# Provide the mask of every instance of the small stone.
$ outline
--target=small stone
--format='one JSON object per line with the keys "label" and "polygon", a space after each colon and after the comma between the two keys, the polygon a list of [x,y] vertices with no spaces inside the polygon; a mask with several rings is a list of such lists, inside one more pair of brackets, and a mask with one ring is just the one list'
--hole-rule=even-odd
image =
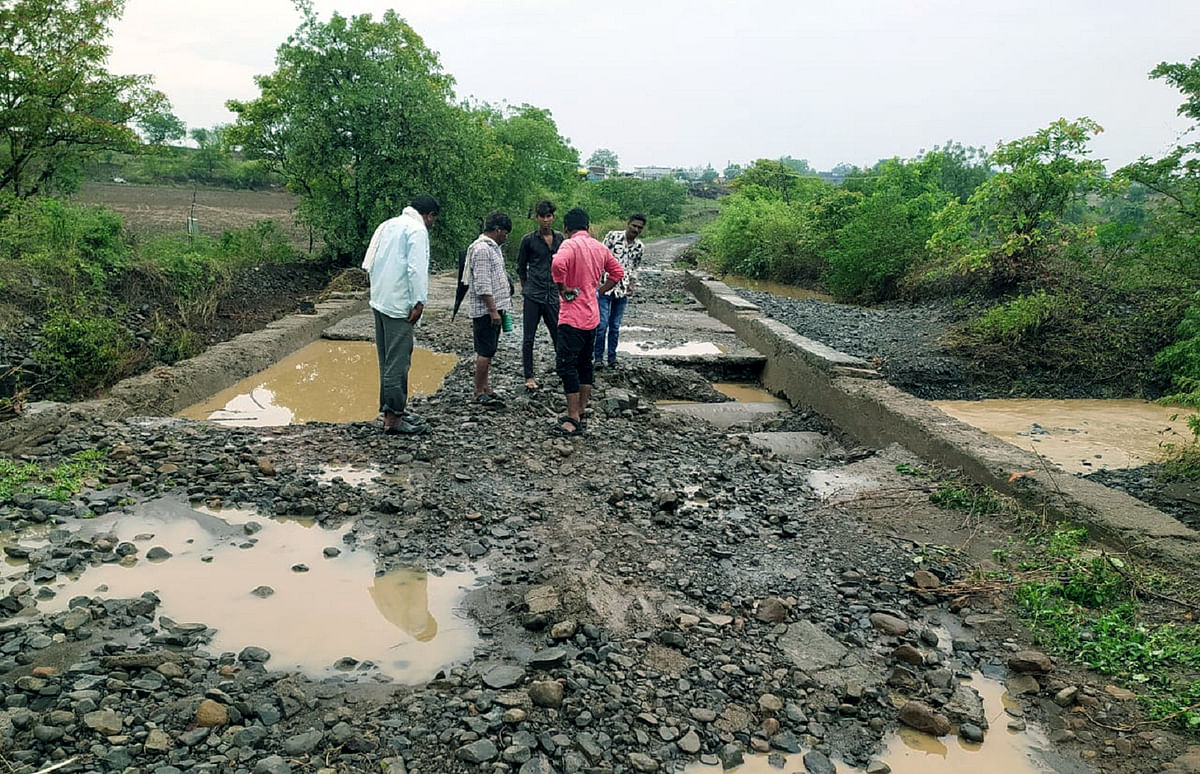
{"label": "small stone", "polygon": [[949,719],[944,715],[937,713],[931,706],[919,701],[909,701],[902,706],[899,713],[900,721],[911,727],[938,737],[946,735],[950,732],[951,726]]}
{"label": "small stone", "polygon": [[263,585],[255,588],[250,592],[254,596],[264,599],[272,596],[275,592],[272,587]]}
{"label": "small stone", "polygon": [[811,774],[835,774],[836,770],[833,764],[827,756],[819,751],[814,750],[804,754],[803,761],[806,770]]}
{"label": "small stone", "polygon": [[742,765],[745,761],[742,748],[738,744],[730,742],[722,746],[718,751],[717,756],[723,769],[727,770]]}
{"label": "small stone", "polygon": [[123,726],[123,720],[116,712],[110,709],[105,709],[86,713],[82,718],[85,725],[103,735],[113,735],[119,733]]}
{"label": "small stone", "polygon": [[257,464],[260,475],[268,477],[274,477],[276,474],[276,468],[270,459],[266,457],[259,457],[257,460]]}
{"label": "small stone", "polygon": [[194,721],[194,725],[201,728],[209,728],[222,726],[228,723],[228,711],[225,706],[211,699],[204,699],[197,708]]}
{"label": "small stone", "polygon": [[695,729],[691,729],[681,737],[676,743],[680,750],[687,754],[697,754],[701,748],[701,741]]}
{"label": "small stone", "polygon": [[758,620],[768,623],[780,623],[787,620],[790,612],[789,606],[782,600],[776,597],[769,597],[758,602],[755,611],[755,615]]}
{"label": "small stone", "polygon": [[568,639],[575,636],[577,629],[577,624],[573,621],[561,621],[553,625],[551,629],[551,637],[556,640]]}
{"label": "small stone", "polygon": [[869,616],[870,623],[878,630],[888,635],[895,636],[904,636],[909,630],[909,625],[906,621],[891,615],[884,613],[874,613]]}
{"label": "small stone", "polygon": [[984,732],[979,726],[969,723],[964,723],[959,726],[959,736],[965,741],[973,743],[983,743],[984,739]]}
{"label": "small stone", "polygon": [[524,722],[527,717],[526,711],[518,707],[514,707],[506,711],[502,717],[503,722],[514,725]]}
{"label": "small stone", "polygon": [[643,753],[637,752],[633,752],[629,754],[630,764],[634,770],[641,772],[657,772],[659,769],[659,763],[652,757]]}
{"label": "small stone", "polygon": [[146,557],[148,561],[163,561],[172,557],[172,553],[162,546],[154,546],[147,552]]}
{"label": "small stone", "polygon": [[1131,701],[1136,699],[1136,693],[1114,685],[1106,685],[1103,690],[1111,698],[1118,701]]}
{"label": "small stone", "polygon": [[1058,706],[1067,707],[1073,705],[1075,702],[1079,692],[1078,686],[1069,686],[1062,689],[1056,693],[1053,700]]}
{"label": "small stone", "polygon": [[1006,689],[1010,696],[1032,695],[1040,692],[1041,687],[1036,678],[1031,675],[1017,675],[1010,678],[1006,681]]}
{"label": "small stone", "polygon": [[781,699],[773,694],[768,693],[760,696],[758,703],[761,710],[768,713],[777,713],[783,709],[783,703]]}
{"label": "small stone", "polygon": [[912,575],[912,583],[918,588],[924,590],[937,589],[942,585],[941,580],[934,574],[926,570],[917,570]]}
{"label": "small stone", "polygon": [[1016,653],[1008,659],[1008,665],[1011,670],[1020,674],[1041,673],[1047,673],[1053,670],[1053,662],[1046,654],[1036,651],[1028,650]]}
{"label": "small stone", "polygon": [[459,748],[456,752],[456,757],[469,763],[482,764],[496,759],[499,753],[494,743],[488,739],[481,739]]}
{"label": "small stone", "polygon": [[866,774],[891,774],[891,767],[885,762],[878,759],[871,759],[868,763],[866,769]]}
{"label": "small stone", "polygon": [[562,706],[565,690],[563,685],[556,681],[536,681],[529,685],[528,694],[530,699],[535,706],[556,709]]}
{"label": "small stone", "polygon": [[920,650],[913,646],[907,643],[897,647],[892,653],[892,657],[899,661],[916,666],[921,666],[924,662],[924,657]]}

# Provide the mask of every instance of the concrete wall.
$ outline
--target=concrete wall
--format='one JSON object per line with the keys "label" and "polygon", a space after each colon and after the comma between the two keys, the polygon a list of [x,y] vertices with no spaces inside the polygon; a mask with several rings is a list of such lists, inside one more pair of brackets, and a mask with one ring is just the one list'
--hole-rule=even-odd
{"label": "concrete wall", "polygon": [[75,404],[52,404],[0,425],[0,451],[7,452],[38,445],[52,439],[69,424],[144,415],[169,416],[264,369],[319,337],[323,329],[366,308],[367,302],[364,294],[336,295],[329,300],[316,304],[316,314],[295,314],[270,323],[264,328],[215,345],[195,357],[124,380],[113,386],[104,398]]}
{"label": "concrete wall", "polygon": [[1140,554],[1200,568],[1200,535],[1171,517],[1126,494],[1067,473],[1040,458],[951,417],[939,409],[886,383],[866,362],[804,337],[780,322],[764,317],[756,306],[737,295],[731,288],[699,271],[689,271],[686,280],[687,289],[718,319],[732,327],[746,343],[768,358],[762,376],[764,386],[795,404],[818,412],[864,443],[878,446],[897,442],[921,457],[950,469],[959,469],[974,480],[1010,496],[1052,521],[1065,519],[1082,524],[1112,544]]}

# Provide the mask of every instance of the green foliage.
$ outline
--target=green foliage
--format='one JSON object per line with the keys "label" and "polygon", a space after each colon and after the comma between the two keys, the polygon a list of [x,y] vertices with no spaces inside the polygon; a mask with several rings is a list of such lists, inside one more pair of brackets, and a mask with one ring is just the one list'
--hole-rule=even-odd
{"label": "green foliage", "polygon": [[133,355],[132,336],[113,320],[81,311],[75,312],[60,310],[51,315],[41,328],[39,342],[33,353],[42,373],[53,384],[52,397],[69,400],[81,395],[88,395],[113,381],[114,377],[127,371]]}
{"label": "green foliage", "polygon": [[[335,257],[349,263],[361,256],[377,223],[398,213],[418,193],[435,195],[443,206],[432,239],[435,262],[448,266],[456,253],[478,233],[478,219],[497,205],[495,185],[517,161],[515,149],[503,143],[502,135],[522,143],[521,152],[537,166],[562,154],[566,142],[559,139],[536,155],[525,141],[540,143],[550,125],[548,114],[526,106],[498,121],[494,109],[472,110],[453,103],[452,78],[443,72],[436,55],[398,14],[388,10],[377,20],[366,14],[347,18],[335,12],[326,23],[319,21],[310,9],[298,30],[277,51],[275,72],[256,79],[262,94],[252,101],[228,103],[239,119],[226,133],[229,142],[284,176],[290,188],[301,195],[298,217],[312,227]],[[507,195],[527,195],[545,182],[508,181]]]}
{"label": "green foliage", "polygon": [[33,462],[20,462],[0,457],[0,502],[10,500],[14,495],[25,493],[63,502],[80,491],[86,479],[93,478],[102,472],[105,453],[99,450],[92,449],[79,452],[50,470],[46,470]]}
{"label": "green foliage", "polygon": [[608,169],[615,169],[619,168],[619,162],[618,155],[614,152],[605,148],[599,148],[592,153],[588,158],[586,164],[589,166],[599,166]]}
{"label": "green foliage", "polygon": [[114,214],[97,207],[75,207],[51,198],[16,199],[0,199],[0,284],[29,307],[40,308],[69,303],[75,296],[103,293],[114,287],[130,263],[131,250],[123,238],[121,220]]}
{"label": "green foliage", "polygon": [[943,508],[967,512],[972,515],[987,515],[1000,512],[1004,505],[994,490],[968,483],[947,481],[940,483],[935,491],[930,494],[930,501]]}
{"label": "green foliage", "polygon": [[178,141],[186,137],[186,126],[183,121],[166,108],[157,110],[151,111],[140,117],[137,122],[147,143],[154,145],[161,145]]}
{"label": "green foliage", "polygon": [[1041,289],[1030,294],[1019,296],[1003,304],[991,308],[982,316],[968,326],[972,332],[986,339],[1000,343],[1014,345],[1038,336],[1050,322],[1063,313],[1065,307],[1069,304],[1069,300],[1062,296],[1048,294]]}
{"label": "green foliage", "polygon": [[89,156],[106,149],[124,149],[136,147],[136,136],[126,123],[166,108],[165,96],[150,88],[152,80],[146,76],[117,76],[105,70],[110,48],[106,43],[111,25],[123,12],[125,0],[11,0],[0,5],[0,109],[0,191],[23,197],[54,190],[71,190],[77,182],[81,162]]}
{"label": "green foliage", "polygon": [[1040,280],[1050,273],[1050,263],[1066,245],[1079,238],[1079,228],[1063,219],[1070,207],[1101,188],[1105,169],[1100,161],[1088,159],[1087,139],[1101,131],[1100,125],[1083,117],[1074,122],[1059,120],[1034,135],[1000,145],[990,158],[1002,170],[979,185],[964,204],[953,200],[936,216],[929,246],[933,254],[962,273],[977,276],[993,290],[1004,290]]}

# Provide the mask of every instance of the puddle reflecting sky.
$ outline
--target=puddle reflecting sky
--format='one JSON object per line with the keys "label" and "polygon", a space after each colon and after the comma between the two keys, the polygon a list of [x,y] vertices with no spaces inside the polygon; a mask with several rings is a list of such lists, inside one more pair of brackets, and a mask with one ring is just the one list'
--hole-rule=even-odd
{"label": "puddle reflecting sky", "polygon": [[[333,665],[344,656],[376,663],[380,672],[406,684],[426,681],[447,665],[470,659],[477,638],[472,624],[454,611],[476,578],[469,573],[447,573],[439,578],[418,570],[399,570],[376,578],[374,556],[367,550],[353,550],[341,541],[346,529],[327,530],[309,523],[261,518],[245,511],[229,510],[213,513],[192,510],[181,504],[155,501],[141,514],[87,524],[88,533],[114,531],[140,549],[132,566],[110,564],[88,569],[77,580],[52,585],[58,596],[38,605],[45,611],[63,610],[74,595],[127,598],[152,590],[163,600],[157,612],[179,623],[203,623],[218,631],[208,647],[211,653],[236,652],[251,644],[271,651],[268,669],[296,669],[315,676],[333,673]],[[173,554],[169,559],[150,563],[144,557],[153,546],[162,546]],[[248,536],[243,525],[255,521],[263,529]],[[273,591],[258,597],[254,591],[267,586]],[[336,556],[325,556],[328,547],[339,549]],[[292,569],[304,564],[306,571]]]}
{"label": "puddle reflecting sky", "polygon": [[[1041,760],[1038,752],[1047,744],[1044,736],[1034,728],[1025,732],[1011,732],[1006,728],[1008,720],[1004,710],[1006,693],[1001,682],[977,676],[967,683],[978,691],[983,700],[990,727],[982,744],[965,743],[954,735],[938,738],[904,727],[893,734],[877,757],[890,766],[892,774],[1040,774],[1056,770]],[[787,756],[783,769],[771,766],[766,755],[747,755],[745,765],[728,770],[732,774],[776,774],[805,771],[802,754]],[[697,763],[684,769],[687,774],[706,774],[710,772],[722,772],[721,766],[708,766]],[[842,774],[860,773],[865,770],[835,760],[836,771]]]}
{"label": "puddle reflecting sky", "polygon": [[631,341],[623,340],[618,343],[618,352],[631,355],[652,356],[658,357],[665,356],[689,356],[716,355],[724,353],[727,349],[722,346],[711,342],[690,341],[676,346],[663,346],[661,341]]}
{"label": "puddle reflecting sky", "polygon": [[[333,341],[321,339],[310,344],[259,373],[247,378],[204,401],[184,409],[179,415],[191,419],[207,419],[233,426],[277,426],[311,421],[334,422],[372,421],[378,414],[378,370],[375,346],[372,342]],[[410,395],[429,394],[436,391],[457,361],[456,355],[433,352],[420,347],[414,348],[409,387]]]}
{"label": "puddle reflecting sky", "polygon": [[1137,467],[1155,460],[1159,455],[1161,442],[1180,443],[1190,440],[1191,433],[1186,424],[1186,417],[1192,411],[1131,399],[1109,400],[1069,400],[994,399],[978,401],[943,401],[933,403],[951,416],[1026,450],[1040,454],[1071,472],[1089,472],[1101,469]]}

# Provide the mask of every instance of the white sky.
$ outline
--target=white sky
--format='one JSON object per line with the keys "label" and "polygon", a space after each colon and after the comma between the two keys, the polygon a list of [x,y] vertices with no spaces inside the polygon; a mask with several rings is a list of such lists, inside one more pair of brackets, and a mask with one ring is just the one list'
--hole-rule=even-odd
{"label": "white sky", "polygon": [[[791,155],[824,170],[844,161],[862,166],[894,155],[908,157],[949,139],[993,149],[996,143],[1031,134],[1059,117],[1089,116],[1106,128],[1091,147],[1111,168],[1171,149],[1187,123],[1175,115],[1182,97],[1162,81],[1149,81],[1147,72],[1160,61],[1187,61],[1200,54],[1200,2],[1193,0],[717,0],[425,0],[419,3],[316,0],[322,18],[396,9],[440,56],[443,68],[456,78],[458,97],[546,107],[584,160],[599,146],[616,151],[623,167],[723,165]],[[113,33],[110,66],[117,73],[151,73],[189,128],[233,121],[224,100],[257,96],[252,76],[273,71],[275,50],[300,22],[289,0],[130,0]]]}

